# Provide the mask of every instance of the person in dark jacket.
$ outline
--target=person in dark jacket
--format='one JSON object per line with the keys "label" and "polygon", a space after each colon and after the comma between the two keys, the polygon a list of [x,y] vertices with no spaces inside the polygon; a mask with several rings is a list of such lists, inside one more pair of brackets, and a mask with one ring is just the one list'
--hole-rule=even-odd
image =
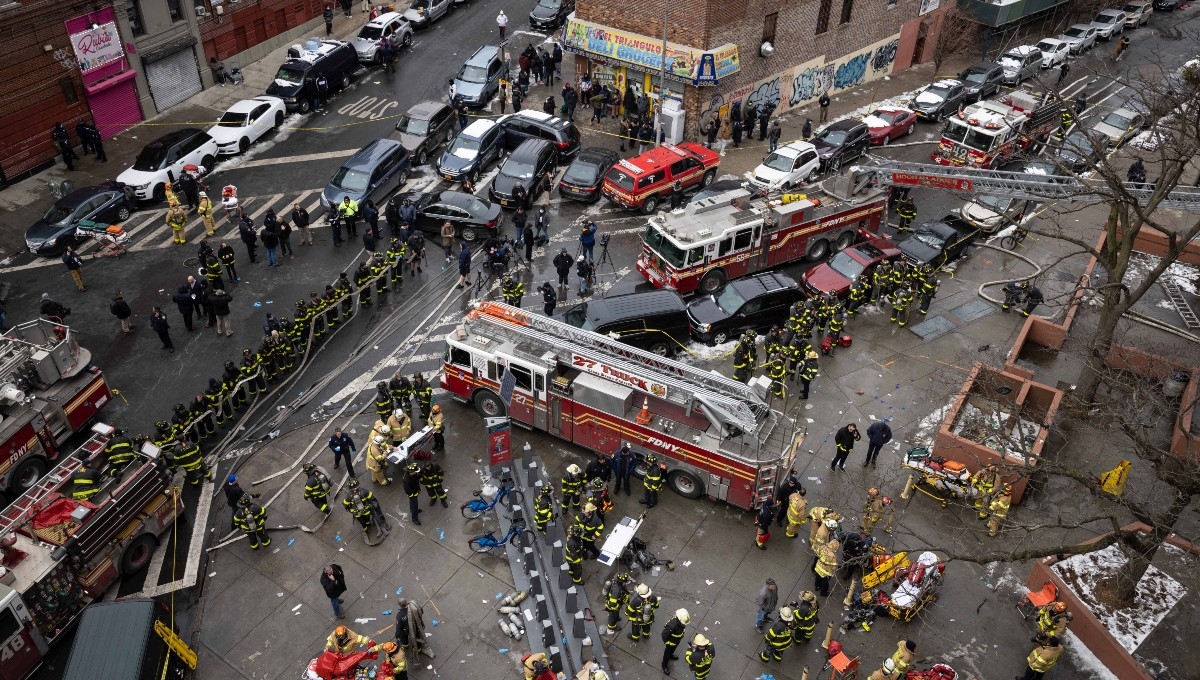
{"label": "person in dark jacket", "polygon": [[523,240],[524,228],[528,220],[528,214],[523,204],[518,203],[511,217],[514,229],[514,236],[517,246],[524,246]]}
{"label": "person in dark jacket", "polygon": [[866,460],[862,467],[870,466],[875,467],[877,457],[882,447],[888,443],[892,438],[893,434],[889,425],[885,422],[881,421],[877,421],[868,427],[867,433],[869,442],[867,452]]}
{"label": "person in dark jacket", "polygon": [[63,158],[64,163],[69,171],[75,171],[74,162],[79,156],[74,152],[68,132],[61,122],[56,122],[52,130],[52,140],[55,146]]}
{"label": "person in dark jacket", "polygon": [[471,285],[470,275],[471,271],[471,253],[467,243],[462,242],[458,259],[458,266],[460,277],[456,288],[462,289],[466,285]]}
{"label": "person in dark jacket", "polygon": [[226,499],[231,511],[231,516],[230,531],[236,528],[233,518],[236,514],[239,508],[240,501],[243,497],[248,496],[252,498],[257,498],[261,494],[249,494],[239,486],[237,475],[230,473],[223,488]]}
{"label": "person in dark jacket", "polygon": [[372,233],[374,238],[377,240],[381,238],[381,233],[379,227],[379,210],[372,200],[367,200],[362,211],[364,221],[369,225],[369,229]]}
{"label": "person in dark jacket", "polygon": [[223,333],[227,336],[232,336],[233,334],[231,323],[229,319],[231,296],[223,290],[217,289],[207,293],[207,301],[213,306],[213,314],[216,319],[216,332],[219,336]]}
{"label": "person in dark jacket", "polygon": [[831,470],[839,469],[844,471],[845,462],[849,455],[853,447],[855,442],[860,440],[861,436],[855,423],[850,423],[838,430],[835,436],[836,453],[831,466]]}
{"label": "person in dark jacket", "polygon": [[41,297],[40,310],[40,316],[47,318],[57,318],[61,321],[71,313],[71,309],[52,299],[48,293],[43,293]]}
{"label": "person in dark jacket", "polygon": [[256,245],[258,238],[255,232],[253,222],[248,216],[243,215],[239,223],[239,236],[246,246],[250,263],[256,263]]}
{"label": "person in dark jacket", "polygon": [[779,486],[775,495],[779,501],[776,516],[776,525],[783,528],[787,513],[789,500],[792,494],[803,489],[802,485],[796,475],[790,473]]}
{"label": "person in dark jacket", "polygon": [[347,589],[343,569],[337,564],[328,564],[324,568],[319,581],[326,595],[330,600],[335,617],[344,620],[345,616],[340,607],[345,601],[340,597]]}
{"label": "person in dark jacket", "polygon": [[732,122],[732,143],[735,148],[740,148],[740,144],[742,139],[743,127],[743,122],[739,119],[734,119]]}
{"label": "person in dark jacket", "polygon": [[557,301],[557,295],[552,285],[547,280],[540,289],[543,295],[544,313],[548,316],[553,316]]}
{"label": "person in dark jacket", "polygon": [[531,262],[535,240],[534,228],[530,224],[526,223],[522,232],[522,239],[524,243],[525,256],[526,262]]}
{"label": "person in dark jacket", "polygon": [[279,242],[277,221],[269,221],[261,230],[259,237],[266,251],[267,264],[272,267],[279,266],[278,257],[278,246]]}
{"label": "person in dark jacket", "polygon": [[130,334],[133,332],[132,311],[128,303],[124,300],[122,292],[118,290],[110,304],[110,312],[119,319],[123,334]]}
{"label": "person in dark jacket", "polygon": [[562,248],[559,254],[555,256],[552,263],[555,268],[558,275],[560,288],[566,288],[568,285],[568,279],[571,268],[573,264],[573,260],[568,253],[566,248]]}
{"label": "person in dark jacket", "polygon": [[807,141],[811,138],[813,132],[811,119],[806,119],[805,123],[803,127],[801,136],[803,140]]}
{"label": "person in dark jacket", "polygon": [[755,519],[756,531],[755,546],[761,550],[766,550],[766,544],[769,539],[772,521],[775,515],[775,502],[772,497],[768,497],[762,502]]}
{"label": "person in dark jacket", "polygon": [[151,329],[156,332],[163,344],[161,348],[173,353],[174,349],[173,343],[169,335],[169,326],[168,319],[159,306],[154,306],[149,322]]}
{"label": "person in dark jacket", "polygon": [[353,458],[356,453],[356,448],[355,444],[348,433],[343,432],[341,428],[336,428],[334,433],[330,438],[328,444],[329,448],[333,451],[335,459],[334,466],[335,470],[339,468],[340,462],[344,460],[350,477],[356,478],[352,465]]}
{"label": "person in dark jacket", "polygon": [[176,305],[184,321],[185,326],[190,333],[194,330],[192,317],[195,312],[196,302],[194,296],[190,293],[187,284],[180,284],[177,288],[177,292],[171,295],[171,299]]}
{"label": "person in dark jacket", "polygon": [[622,489],[627,496],[631,496],[630,479],[637,464],[637,459],[626,442],[622,447],[613,453],[610,463],[614,473],[615,481],[613,489],[613,494],[619,493]]}

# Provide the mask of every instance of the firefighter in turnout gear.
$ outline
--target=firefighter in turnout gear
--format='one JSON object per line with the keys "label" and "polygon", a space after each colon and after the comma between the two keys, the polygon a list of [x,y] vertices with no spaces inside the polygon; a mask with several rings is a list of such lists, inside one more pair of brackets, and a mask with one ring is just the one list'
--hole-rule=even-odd
{"label": "firefighter in turnout gear", "polygon": [[749,335],[751,331],[740,338],[733,351],[733,365],[734,369],[733,378],[739,382],[745,382],[753,375],[756,365],[756,351],[754,347],[753,340]]}
{"label": "firefighter in turnout gear", "polygon": [[110,477],[115,478],[120,477],[125,467],[129,465],[137,456],[132,440],[124,434],[122,430],[116,429],[114,433],[114,437],[107,442],[104,449],[105,464],[105,474]]}
{"label": "firefighter in turnout gear", "polygon": [[370,261],[370,271],[375,280],[375,290],[381,305],[387,304],[387,295],[389,291],[388,272],[389,265],[387,260],[383,254],[377,253]]}
{"label": "firefighter in turnout gear", "polygon": [[290,371],[294,367],[295,349],[289,338],[285,335],[277,331],[273,331],[271,335],[270,341],[274,348],[274,352],[279,368],[283,371]]}
{"label": "firefighter in turnout gear", "polygon": [[414,395],[417,399],[421,416],[423,422],[428,423],[432,408],[432,400],[433,396],[432,387],[428,384],[420,373],[413,375],[413,385]]}
{"label": "firefighter in turnout gear", "polygon": [[805,325],[804,318],[807,312],[803,303],[796,301],[789,309],[789,317],[786,323],[787,329],[795,336],[800,334]]}
{"label": "firefighter in turnout gear", "polygon": [[832,319],[829,321],[829,331],[828,335],[833,339],[833,343],[836,345],[845,327],[846,319],[845,312],[839,309],[834,312]]}
{"label": "firefighter in turnout gear", "polygon": [[665,624],[661,632],[661,638],[664,644],[664,649],[661,666],[663,673],[667,675],[671,675],[670,661],[679,659],[675,652],[678,646],[682,641],[686,632],[686,627],[690,620],[690,613],[685,609],[681,608],[676,611],[674,616]]}
{"label": "firefighter in turnout gear", "polygon": [[993,537],[997,535],[1010,509],[1012,491],[1011,486],[1005,485],[1001,490],[990,502],[988,506],[989,512],[987,524],[989,537]]}
{"label": "firefighter in turnout gear", "polygon": [[645,456],[646,472],[643,478],[644,492],[644,498],[638,502],[650,508],[656,507],[658,500],[658,495],[663,488],[665,481],[665,466],[659,462],[656,456],[652,453]]}
{"label": "firefighter in turnout gear", "polygon": [[339,277],[334,284],[334,288],[338,295],[341,301],[341,316],[344,321],[349,321],[353,316],[355,312],[355,308],[353,296],[353,285],[350,280],[347,272],[339,272]]}
{"label": "firefighter in turnout gear", "polygon": [[89,467],[85,464],[75,471],[72,475],[71,499],[78,501],[89,501],[94,495],[100,491],[100,483],[102,479],[101,471]]}
{"label": "firefighter in turnout gear", "polygon": [[387,486],[390,482],[386,473],[390,464],[387,458],[388,448],[387,450],[386,435],[380,434],[374,436],[367,445],[365,465],[370,472],[372,481],[381,486]]}
{"label": "firefighter in turnout gear", "polygon": [[820,547],[814,571],[816,575],[815,584],[822,597],[828,597],[830,590],[830,581],[840,566],[841,543],[837,536],[837,524],[835,520],[826,519],[826,527],[829,531],[828,537]]}
{"label": "firefighter in turnout gear", "polygon": [[185,472],[185,477],[188,483],[193,486],[199,485],[201,478],[208,480],[213,479],[213,475],[206,464],[199,445],[194,442],[182,442],[179,451],[173,455],[173,467],[182,468]]}
{"label": "firefighter in turnout gear", "polygon": [[223,384],[214,378],[210,378],[208,384],[208,388],[205,393],[205,402],[208,409],[213,411],[216,427],[222,427],[227,419],[232,419],[232,409],[228,399],[227,390]]}
{"label": "firefighter in turnout gear", "polygon": [[697,680],[706,680],[711,671],[712,664],[715,657],[715,651],[710,642],[702,633],[698,633],[690,644],[689,649],[685,654],[685,661]]}
{"label": "firefighter in turnout gear", "polygon": [[787,500],[787,509],[786,513],[787,521],[787,527],[785,531],[785,535],[790,538],[796,538],[800,527],[808,521],[807,514],[806,490],[802,487],[790,494]]}
{"label": "firefighter in turnout gear", "polygon": [[295,302],[294,323],[290,333],[294,342],[299,345],[307,345],[311,328],[312,314],[305,300],[302,299]]}
{"label": "firefighter in turnout gear", "polygon": [[568,567],[568,572],[574,584],[582,584],[582,566],[584,543],[581,537],[582,529],[577,525],[569,528],[567,532],[567,539],[564,551],[564,558]]}
{"label": "firefighter in turnout gear", "polygon": [[247,405],[246,386],[241,384],[242,376],[240,371],[233,361],[226,361],[224,365],[224,371],[222,377],[224,387],[229,394],[233,409],[240,411]]}
{"label": "firefighter in turnout gear", "polygon": [[890,321],[897,323],[900,327],[904,327],[907,323],[908,309],[913,301],[913,293],[909,288],[900,287],[892,294],[891,299],[892,310]]}
{"label": "firefighter in turnout gear", "polygon": [[410,414],[412,403],[413,389],[407,378],[398,371],[388,383],[389,390],[396,409],[406,414]]}
{"label": "firefighter in turnout gear", "polygon": [[1061,601],[1055,601],[1038,609],[1037,626],[1037,634],[1031,641],[1037,644],[1045,644],[1052,635],[1062,639],[1065,635],[1068,625],[1073,619],[1072,614],[1067,611],[1067,605]]}
{"label": "firefighter in turnout gear", "polygon": [[1069,108],[1064,108],[1061,113],[1060,122],[1060,126],[1055,133],[1058,138],[1064,138],[1074,122],[1074,118],[1073,114]]}
{"label": "firefighter in turnout gear", "polygon": [[897,649],[890,658],[896,669],[903,677],[911,667],[916,658],[916,643],[911,640],[905,640],[897,642]]}
{"label": "firefighter in turnout gear", "polygon": [[940,280],[930,271],[920,282],[919,287],[920,305],[919,310],[921,314],[927,314],[930,305],[940,286]]}
{"label": "firefighter in turnout gear", "polygon": [[445,440],[444,436],[445,426],[445,418],[441,411],[440,405],[433,405],[428,420],[428,424],[432,427],[433,441],[433,452],[441,452],[445,450]]}
{"label": "firefighter in turnout gear", "polygon": [[369,646],[370,642],[369,638],[355,633],[343,625],[339,625],[335,629],[328,637],[324,650],[336,652],[340,654],[348,654],[353,652],[360,646]]}
{"label": "firefighter in turnout gear", "polygon": [[448,507],[447,498],[447,493],[443,485],[445,473],[441,466],[434,461],[430,460],[423,465],[420,476],[422,485],[424,486],[430,498],[429,506],[432,506],[439,501],[443,508]]}
{"label": "firefighter in turnout gear", "polygon": [[764,349],[767,357],[779,353],[782,346],[782,330],[777,326],[772,326],[768,332],[764,339]]}
{"label": "firefighter in turnout gear", "polygon": [[328,476],[311,463],[303,465],[303,470],[307,476],[304,491],[304,497],[312,502],[317,509],[325,514],[329,514],[331,510],[328,504],[329,495],[332,488],[332,483]]}
{"label": "firefighter in turnout gear", "polygon": [[783,658],[783,652],[793,644],[793,631],[795,624],[793,612],[790,607],[784,606],[779,611],[779,618],[774,621],[764,636],[764,645],[759,655],[761,661],[768,662],[772,660],[781,662]]}
{"label": "firefighter in turnout gear", "polygon": [[868,496],[863,509],[863,515],[860,530],[863,535],[870,536],[873,532],[875,526],[887,516],[888,520],[885,526],[885,532],[891,534],[893,517],[890,507],[892,502],[890,498],[881,494],[879,488],[873,487],[868,490]]}
{"label": "firefighter in turnout gear", "polygon": [[872,274],[872,286],[870,298],[870,302],[874,304],[883,300],[890,290],[889,286],[891,277],[891,266],[889,262],[884,261],[877,266]]}
{"label": "firefighter in turnout gear", "polygon": [[368,263],[364,261],[358,265],[354,275],[354,285],[359,291],[358,301],[360,306],[365,307],[370,306],[372,301],[372,294],[370,285],[372,277],[371,271]]}
{"label": "firefighter in turnout gear", "polygon": [[182,403],[178,403],[173,407],[172,426],[172,431],[175,439],[182,442],[184,439],[193,440],[199,439],[197,433],[194,429],[188,429],[192,423],[192,415]]}
{"label": "firefighter in turnout gear", "polygon": [[170,424],[166,421],[161,420],[156,422],[155,426],[156,430],[152,443],[161,450],[167,451],[173,449],[177,443],[174,435],[174,431]]}
{"label": "firefighter in turnout gear", "polygon": [[402,284],[403,274],[403,261],[405,254],[405,246],[398,238],[394,237],[390,239],[386,252],[387,261],[390,268],[390,275],[391,281],[394,287],[398,287]]}
{"label": "firefighter in turnout gear", "polygon": [[591,558],[598,557],[601,553],[594,543],[601,538],[604,528],[604,523],[595,505],[589,503],[583,506],[583,511],[575,516],[575,526],[579,527],[581,531],[580,536],[584,543],[584,548]]}
{"label": "firefighter in turnout gear", "polygon": [[975,505],[979,519],[986,519],[988,514],[986,509],[992,494],[999,480],[999,471],[995,465],[988,465],[971,476],[971,485],[976,490]]}
{"label": "firefighter in turnout gear", "polygon": [[849,290],[846,306],[846,313],[848,317],[853,317],[857,314],[857,309],[865,303],[870,291],[870,285],[866,280],[867,276],[861,276],[855,282]]}
{"label": "firefighter in turnout gear", "polygon": [[267,384],[261,369],[261,361],[259,357],[249,349],[244,349],[242,363],[240,367],[240,377],[244,379],[249,379],[245,384],[251,396],[255,396],[261,392],[267,391]]}
{"label": "firefighter in turnout gear", "polygon": [[817,377],[819,369],[818,364],[818,356],[817,352],[810,350],[805,358],[804,364],[800,368],[798,375],[802,390],[799,399],[806,401],[809,397],[811,382]]}
{"label": "firefighter in turnout gear", "polygon": [[1021,283],[1022,296],[1022,300],[1025,304],[1025,308],[1021,312],[1022,316],[1029,317],[1037,306],[1041,304],[1044,300],[1044,296],[1040,289],[1032,285],[1027,281]]}
{"label": "firefighter in turnout gear", "polygon": [[897,230],[900,234],[909,231],[913,221],[917,216],[917,210],[914,202],[911,198],[905,197],[897,199],[895,206],[896,212],[899,218],[899,222]]}
{"label": "firefighter in turnout gear", "polygon": [[900,680],[900,674],[896,669],[893,661],[889,657],[883,661],[880,668],[870,675],[868,680]]}
{"label": "firefighter in turnout gear", "polygon": [[772,354],[766,367],[767,376],[771,379],[771,386],[772,394],[775,398],[786,401],[787,396],[784,382],[786,377],[786,363],[781,353]]}
{"label": "firefighter in turnout gear", "polygon": [[372,519],[377,503],[371,491],[360,488],[359,481],[355,478],[350,478],[347,483],[347,495],[343,500],[343,506],[359,524],[364,533],[368,530],[372,523]]}
{"label": "firefighter in turnout gear", "polygon": [[331,330],[335,329],[340,323],[340,314],[339,295],[331,284],[326,284],[324,293],[322,296],[323,305],[325,309],[325,318],[326,326]]}
{"label": "firefighter in turnout gear", "polygon": [[381,381],[376,385],[377,393],[374,398],[375,412],[380,420],[386,421],[393,410],[393,402],[386,382]]}
{"label": "firefighter in turnout gear", "polygon": [[811,640],[816,626],[819,621],[819,605],[815,593],[805,590],[802,595],[801,602],[792,604],[794,618],[793,641],[798,645]]}
{"label": "firefighter in turnout gear", "polygon": [[388,419],[387,424],[389,431],[390,440],[393,447],[400,446],[411,434],[411,420],[408,414],[400,408],[396,408]]}
{"label": "firefighter in turnout gear", "polygon": [[656,610],[661,602],[661,597],[652,594],[651,588],[643,583],[637,586],[634,595],[630,598],[626,607],[626,615],[630,622],[630,631],[627,637],[633,641],[638,641],[643,638],[648,638],[654,619]]}
{"label": "firefighter in turnout gear", "polygon": [[615,634],[618,629],[621,612],[630,599],[630,589],[631,577],[628,573],[622,572],[617,574],[615,578],[605,581],[602,592],[604,600],[604,609],[608,613],[606,629],[606,634]]}
{"label": "firefighter in turnout gear", "polygon": [[505,303],[516,307],[520,307],[524,292],[524,287],[522,283],[515,281],[510,274],[505,273],[502,279],[501,292]]}
{"label": "firefighter in turnout gear", "polygon": [[582,471],[577,465],[572,463],[567,467],[566,474],[561,481],[560,487],[562,495],[562,510],[565,516],[567,511],[573,507],[578,507],[580,504],[580,496],[585,478]]}
{"label": "firefighter in turnout gear", "polygon": [[411,517],[414,524],[420,527],[421,523],[419,516],[421,510],[419,506],[420,484],[420,465],[412,461],[406,468],[401,480],[403,489],[409,501],[409,508]]}
{"label": "firefighter in turnout gear", "polygon": [[599,478],[594,478],[585,486],[584,501],[585,505],[590,503],[596,507],[601,520],[603,520],[605,515],[614,508],[614,504],[610,498],[607,485],[603,479]]}
{"label": "firefighter in turnout gear", "polygon": [[196,429],[201,440],[206,439],[217,431],[213,414],[208,407],[206,398],[204,394],[198,394],[193,399],[190,410],[190,414],[193,421],[196,425]]}
{"label": "firefighter in turnout gear", "polygon": [[252,550],[256,550],[261,546],[268,547],[272,541],[266,530],[267,514],[265,509],[252,501],[250,496],[246,495],[239,500],[239,509],[234,518],[234,525],[245,533],[249,542],[249,546]]}
{"label": "firefighter in turnout gear", "polygon": [[311,326],[311,330],[314,340],[320,340],[326,332],[327,328],[325,320],[325,310],[326,302],[314,291],[310,291],[310,296],[307,304],[308,314]]}
{"label": "firefighter in turnout gear", "polygon": [[535,505],[535,527],[541,533],[545,534],[548,523],[554,520],[554,503],[551,486],[543,486],[540,490],[536,498]]}

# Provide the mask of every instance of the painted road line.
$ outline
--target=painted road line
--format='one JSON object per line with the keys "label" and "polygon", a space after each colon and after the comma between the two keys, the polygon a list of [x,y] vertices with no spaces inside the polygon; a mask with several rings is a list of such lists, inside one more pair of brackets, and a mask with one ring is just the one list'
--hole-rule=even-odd
{"label": "painted road line", "polygon": [[[204,551],[203,546],[213,497],[216,486],[213,480],[208,480],[203,483],[193,521],[193,529],[188,548],[187,564],[183,578],[175,581],[162,584],[145,584],[143,591],[124,597],[131,598],[150,598],[195,586],[197,580],[200,560]],[[147,579],[152,578],[160,572],[164,559],[160,554],[165,556],[166,550],[161,550],[154,555],[158,566],[147,571]]]}
{"label": "painted road line", "polygon": [[241,169],[291,163],[325,160],[329,159],[348,158],[359,150],[359,148],[334,151],[263,159],[254,159],[240,164],[234,169]]}

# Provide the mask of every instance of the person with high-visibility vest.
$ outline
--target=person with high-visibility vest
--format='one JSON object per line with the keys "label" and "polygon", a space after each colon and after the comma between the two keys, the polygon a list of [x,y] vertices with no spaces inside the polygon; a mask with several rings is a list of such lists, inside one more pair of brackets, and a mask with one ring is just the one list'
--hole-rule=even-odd
{"label": "person with high-visibility vest", "polygon": [[433,435],[433,452],[440,452],[445,450],[445,439],[444,435],[445,425],[445,418],[442,412],[440,405],[432,405],[428,423],[432,427]]}
{"label": "person with high-visibility vest", "polygon": [[304,492],[304,497],[310,501],[320,511],[328,515],[331,511],[328,505],[329,494],[332,487],[332,481],[311,462],[302,467],[307,476]]}
{"label": "person with high-visibility vest", "polygon": [[611,635],[617,632],[622,610],[630,598],[630,589],[629,585],[631,578],[630,573],[622,572],[617,574],[615,578],[606,581],[603,586],[602,593],[604,600],[604,609],[608,613],[605,633]]}
{"label": "person with high-visibility vest", "polygon": [[541,533],[546,533],[546,527],[554,518],[554,504],[551,486],[543,486],[540,490],[535,501],[535,527]]}
{"label": "person with high-visibility vest", "polygon": [[430,499],[429,505],[432,506],[439,501],[443,507],[448,507],[447,498],[447,493],[443,485],[445,473],[442,467],[431,459],[423,465],[421,473],[421,482],[429,495]]}
{"label": "person with high-visibility vest", "polygon": [[808,503],[805,497],[806,493],[805,489],[800,488],[788,497],[786,514],[787,518],[787,527],[785,531],[785,535],[790,538],[795,538],[801,526],[808,521],[807,514]]}
{"label": "person with high-visibility vest", "polygon": [[1006,485],[991,501],[988,507],[989,511],[989,515],[987,524],[988,528],[988,534],[991,538],[997,535],[1009,511],[1011,504],[1011,497],[1012,491],[1011,486]]}
{"label": "person with high-visibility vest", "polygon": [[800,603],[793,606],[794,625],[793,634],[793,640],[797,645],[811,640],[816,626],[819,620],[819,605],[815,593],[805,590],[802,595]]}
{"label": "person with high-visibility vest", "polygon": [[175,203],[168,211],[165,217],[167,225],[172,229],[172,242],[178,245],[186,244],[185,230],[187,221],[187,211],[180,205]]}
{"label": "person with high-visibility vest", "polygon": [[245,494],[239,501],[239,508],[234,517],[234,523],[236,527],[244,532],[248,539],[250,549],[257,550],[260,546],[268,547],[272,541],[266,530],[267,513],[265,508],[251,501],[251,496]]}
{"label": "person with high-visibility vest", "polygon": [[682,641],[686,631],[686,627],[690,620],[690,613],[685,609],[681,608],[676,611],[674,616],[665,624],[661,632],[661,638],[664,643],[664,648],[661,665],[663,673],[667,675],[671,674],[670,661],[679,659],[675,653],[678,646]]}
{"label": "person with high-visibility vest", "polygon": [[1027,668],[1023,676],[1019,676],[1018,680],[1041,680],[1045,674],[1055,666],[1063,651],[1060,640],[1057,636],[1051,636],[1046,643],[1035,647],[1027,657]]}
{"label": "person with high-visibility vest", "polygon": [[564,559],[567,564],[569,574],[573,583],[578,585],[583,583],[582,574],[583,548],[582,529],[578,524],[567,528],[567,539],[564,549]]}
{"label": "person with high-visibility vest", "polygon": [[772,660],[782,662],[784,653],[793,643],[792,631],[795,625],[793,612],[790,607],[784,606],[779,611],[779,619],[773,622],[764,635],[764,644],[759,655],[760,661],[767,662]]}
{"label": "person with high-visibility vest", "polygon": [[216,227],[213,215],[213,205],[211,200],[204,191],[200,191],[197,212],[201,217],[204,225],[206,236],[214,236],[216,231]]}
{"label": "person with high-visibility vest", "polygon": [[354,651],[360,646],[365,646],[369,647],[374,646],[370,639],[365,636],[357,634],[343,625],[339,625],[335,629],[328,637],[324,648],[328,651],[333,651],[343,654],[348,654]]}
{"label": "person with high-visibility vest", "polygon": [[665,465],[659,463],[656,455],[648,454],[645,458],[646,472],[643,477],[644,497],[638,502],[652,508],[657,505],[659,492],[663,489],[665,481]]}
{"label": "person with high-visibility vest", "polygon": [[702,633],[698,633],[689,645],[689,649],[685,654],[685,659],[696,680],[706,680],[711,671],[712,664],[715,657],[715,650],[708,639]]}
{"label": "person with high-visibility vest", "polygon": [[100,485],[102,478],[101,472],[85,465],[79,468],[71,477],[72,483],[71,496],[73,500],[80,501],[89,501],[94,495],[100,491]]}
{"label": "person with high-visibility vest", "polygon": [[995,465],[987,465],[976,472],[970,479],[972,486],[976,492],[974,504],[978,514],[978,519],[986,519],[988,515],[987,506],[995,487],[999,480],[999,471]]}
{"label": "person with high-visibility vest", "polygon": [[[819,553],[815,570],[817,576],[815,584],[822,597],[828,597],[830,590],[830,582],[840,565],[841,544],[839,539],[831,531],[831,536],[822,546]],[[833,522],[833,520],[827,520],[827,524]]]}

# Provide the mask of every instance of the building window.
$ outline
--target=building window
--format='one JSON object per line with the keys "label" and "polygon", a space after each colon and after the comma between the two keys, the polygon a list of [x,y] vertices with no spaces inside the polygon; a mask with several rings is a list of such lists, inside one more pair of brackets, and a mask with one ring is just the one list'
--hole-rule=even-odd
{"label": "building window", "polygon": [[768,42],[774,45],[775,43],[778,13],[776,12],[765,16],[764,21],[762,42]]}
{"label": "building window", "polygon": [[815,35],[819,35],[825,33],[828,29],[829,22],[833,0],[821,0],[816,25]]}
{"label": "building window", "polygon": [[172,21],[175,22],[185,19],[182,12],[180,0],[167,0],[167,5]]}
{"label": "building window", "polygon": [[853,0],[842,0],[842,6],[840,24],[848,24],[851,20],[853,5]]}
{"label": "building window", "polygon": [[145,28],[142,19],[138,0],[127,0],[126,7],[127,16],[132,35],[137,36],[145,35]]}

